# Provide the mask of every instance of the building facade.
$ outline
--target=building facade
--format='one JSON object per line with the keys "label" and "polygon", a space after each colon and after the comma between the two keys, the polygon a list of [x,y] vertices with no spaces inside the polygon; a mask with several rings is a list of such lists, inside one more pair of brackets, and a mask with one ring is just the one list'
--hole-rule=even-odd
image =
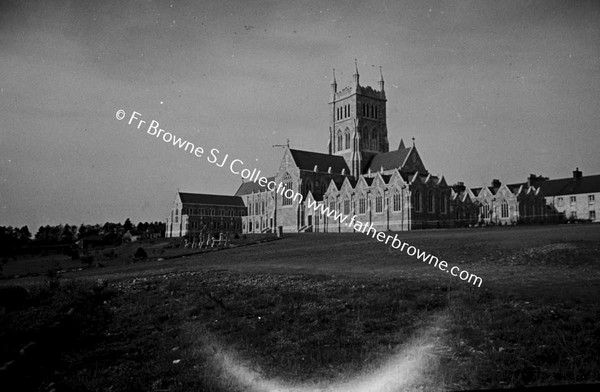
{"label": "building facade", "polygon": [[577,168],[573,173],[572,177],[551,180],[540,176],[530,175],[528,182],[534,184],[542,189],[551,214],[553,214],[560,220],[588,220],[592,222],[600,222],[600,175],[583,176],[583,173]]}
{"label": "building facade", "polygon": [[286,148],[276,174],[268,179],[281,184],[301,195],[300,199],[287,198],[256,183],[243,183],[235,194],[244,200],[248,213],[242,220],[242,230],[247,233],[273,231],[280,225],[284,232],[351,232],[355,229],[315,210],[314,202],[322,203],[330,209],[351,216],[355,215],[358,221],[371,223],[379,230],[407,230],[432,227],[450,227],[456,225],[453,215],[454,205],[462,205],[462,199],[456,197],[444,178],[432,175],[426,168],[414,144],[407,148],[402,140],[397,150],[389,151],[384,80],[380,71],[379,90],[360,85],[358,69],[356,67],[352,84],[339,91],[334,73],[330,106],[330,119],[328,153],[322,153]]}
{"label": "building facade", "polygon": [[195,237],[218,233],[242,233],[242,217],[246,215],[246,206],[240,197],[234,196],[177,192],[173,206],[167,219],[165,237],[185,237],[191,240]]}
{"label": "building facade", "polygon": [[472,198],[478,208],[477,223],[487,225],[491,224],[496,225],[514,225],[520,223],[542,223],[547,219],[546,204],[543,192],[540,188],[527,184],[515,184],[509,185],[503,184],[498,180],[494,178],[490,186],[484,186],[480,188],[474,188],[470,190]]}
{"label": "building facade", "polygon": [[[326,153],[298,150],[286,146],[276,174],[261,183],[253,181],[243,182],[234,196],[179,194],[167,223],[167,236],[195,235],[204,229],[250,233],[274,232],[280,226],[284,232],[352,232],[357,230],[356,226],[343,224],[334,215],[324,214],[318,203],[336,213],[351,217],[380,231],[388,230],[397,231],[431,228],[466,227],[477,225],[509,225],[521,223],[539,223],[549,221],[552,210],[570,217],[588,217],[596,222],[598,214],[597,200],[600,195],[600,176],[583,177],[574,173],[574,180],[566,179],[550,181],[541,177],[532,176],[527,182],[509,185],[493,180],[491,186],[468,188],[461,182],[450,186],[443,177],[429,172],[419,154],[413,138],[411,146],[407,147],[402,139],[396,150],[389,150],[385,85],[381,71],[377,89],[361,85],[357,66],[350,86],[339,90],[334,72],[331,90],[328,148]],[[278,184],[296,196],[288,197],[264,184]]]}

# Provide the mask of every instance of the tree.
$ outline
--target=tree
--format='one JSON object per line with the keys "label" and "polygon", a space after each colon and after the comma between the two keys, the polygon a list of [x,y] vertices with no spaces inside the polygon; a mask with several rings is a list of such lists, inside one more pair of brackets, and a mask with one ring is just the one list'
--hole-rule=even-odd
{"label": "tree", "polygon": [[129,218],[127,218],[123,226],[125,231],[130,231],[133,227],[133,225]]}
{"label": "tree", "polygon": [[88,228],[82,223],[79,228],[78,231],[78,238],[80,239],[86,236],[88,232]]}
{"label": "tree", "polygon": [[25,242],[29,241],[31,239],[32,235],[28,228],[28,226],[23,226],[20,230],[20,240],[24,241]]}
{"label": "tree", "polygon": [[61,234],[61,242],[67,242],[69,243],[74,242],[74,231],[77,227],[70,228],[72,227],[67,224],[66,223]]}

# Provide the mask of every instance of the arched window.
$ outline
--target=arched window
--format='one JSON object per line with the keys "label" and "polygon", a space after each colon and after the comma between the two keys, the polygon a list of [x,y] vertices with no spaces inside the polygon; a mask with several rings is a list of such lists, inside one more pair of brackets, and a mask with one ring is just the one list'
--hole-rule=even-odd
{"label": "arched window", "polygon": [[401,209],[401,195],[399,190],[397,189],[395,189],[393,195],[393,211],[400,211]]}
{"label": "arched window", "polygon": [[447,195],[444,191],[440,196],[440,212],[443,214],[447,213],[447,201],[448,203]]}
{"label": "arched window", "polygon": [[350,201],[347,197],[344,199],[343,206],[343,213],[346,215],[350,214]]}
{"label": "arched window", "polygon": [[433,213],[435,204],[434,203],[435,200],[433,191],[429,191],[428,194],[428,211],[429,213]]}
{"label": "arched window", "polygon": [[324,178],[322,181],[321,179],[320,186],[321,186],[320,189],[321,194],[323,194],[327,191],[327,187],[328,185],[326,180]]}
{"label": "arched window", "polygon": [[375,212],[378,213],[382,212],[383,210],[383,198],[381,194],[379,192],[376,197],[376,207]]}
{"label": "arched window", "polygon": [[508,218],[509,216],[509,208],[508,203],[504,200],[501,205],[501,214],[502,218]]}
{"label": "arched window", "polygon": [[344,135],[345,141],[345,149],[349,149],[350,147],[350,133],[348,129],[347,128]]}
{"label": "arched window", "polygon": [[337,133],[337,151],[340,151],[342,148],[342,134],[340,130],[338,130]]}
{"label": "arched window", "polygon": [[486,201],[484,201],[484,204],[480,206],[480,210],[481,218],[483,219],[487,219],[489,218],[489,214],[490,208]]}
{"label": "arched window", "polygon": [[370,149],[373,150],[378,150],[377,145],[378,147],[378,133],[377,129],[373,129],[371,134],[371,138]]}
{"label": "arched window", "polygon": [[[286,173],[283,178],[282,182],[286,190],[288,189],[292,189],[293,191],[293,183],[292,178],[289,173]],[[293,200],[291,198],[287,197],[284,194],[282,204],[284,206],[293,204]],[[285,191],[281,192],[284,193]]]}
{"label": "arched window", "polygon": [[416,212],[421,212],[421,192],[418,190],[417,189],[414,193],[414,207]]}
{"label": "arched window", "polygon": [[336,209],[336,205],[335,200],[336,199],[332,198],[329,203],[329,207],[330,211],[335,211]]}
{"label": "arched window", "polygon": [[360,195],[359,200],[359,214],[365,214],[366,212],[366,200],[364,195]]}

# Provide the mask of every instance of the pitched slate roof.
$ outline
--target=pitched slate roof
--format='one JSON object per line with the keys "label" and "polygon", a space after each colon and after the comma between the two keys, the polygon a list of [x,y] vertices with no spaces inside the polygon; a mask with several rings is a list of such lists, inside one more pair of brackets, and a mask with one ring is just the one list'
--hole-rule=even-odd
{"label": "pitched slate roof", "polygon": [[313,152],[300,150],[290,149],[293,158],[297,166],[302,170],[308,170],[313,171],[316,164],[319,172],[327,172],[330,166],[333,173],[340,174],[344,168],[345,170],[345,174],[350,176],[350,171],[346,163],[345,159],[341,156],[332,155]]}
{"label": "pitched slate roof", "polygon": [[373,172],[379,171],[382,166],[384,170],[401,169],[407,157],[411,150],[411,148],[406,148],[384,153],[379,153],[373,156],[367,167],[367,171],[369,169]]}
{"label": "pitched slate roof", "polygon": [[541,188],[544,195],[547,196],[552,196],[576,194],[596,193],[600,192],[600,175],[593,175],[591,176],[582,176],[580,179],[568,178],[540,181],[536,181],[533,185]]}
{"label": "pitched slate roof", "polygon": [[240,197],[236,196],[223,195],[211,194],[205,194],[189,193],[179,192],[180,200],[185,204],[203,204],[208,205],[231,206],[237,206],[244,207],[243,201]]}
{"label": "pitched slate roof", "polygon": [[[245,182],[241,184],[237,191],[236,190],[235,196],[240,196],[255,193],[263,192],[268,190],[265,186],[261,186],[258,182],[248,181],[250,182]],[[275,177],[267,177],[267,183],[273,181],[274,181]]]}

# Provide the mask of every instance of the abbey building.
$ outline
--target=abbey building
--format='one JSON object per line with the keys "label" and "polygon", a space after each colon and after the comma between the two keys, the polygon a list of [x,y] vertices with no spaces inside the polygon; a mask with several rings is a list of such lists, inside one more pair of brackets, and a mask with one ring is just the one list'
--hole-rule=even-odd
{"label": "abbey building", "polygon": [[[366,223],[372,223],[377,230],[407,230],[430,227],[448,227],[477,219],[477,207],[468,196],[465,201],[466,189],[454,189],[447,184],[444,178],[432,175],[426,168],[414,143],[407,147],[402,140],[396,150],[390,151],[387,126],[385,84],[381,72],[377,89],[361,85],[358,70],[355,66],[352,84],[339,90],[334,74],[331,89],[328,151],[321,153],[286,148],[277,173],[270,179],[302,195],[302,200],[294,200],[281,196],[254,182],[243,183],[235,194],[243,199],[248,211],[242,222],[243,231],[249,233],[273,231],[277,226],[282,226],[284,232],[353,232],[353,228],[315,210],[314,202],[322,203],[330,209],[351,216],[356,215],[356,220]],[[452,206],[458,204],[462,207],[455,210]],[[459,211],[458,220],[455,211]]]}
{"label": "abbey building", "polygon": [[[506,185],[494,180],[491,185],[470,189],[459,183],[450,186],[443,177],[432,175],[421,158],[414,141],[406,145],[402,139],[396,149],[389,150],[385,86],[381,71],[377,89],[360,84],[359,72],[357,66],[350,85],[339,90],[334,72],[329,108],[328,148],[326,152],[303,151],[286,147],[277,172],[262,182],[244,182],[233,196],[219,197],[219,205],[207,195],[196,197],[194,201],[209,199],[212,204],[186,204],[185,200],[193,198],[188,194],[178,195],[167,222],[167,236],[194,236],[206,231],[224,231],[250,233],[274,232],[280,225],[284,232],[351,232],[355,229],[315,209],[315,203],[321,203],[330,210],[352,217],[381,231],[401,231],[426,228],[461,227],[478,224],[511,224],[545,218],[547,214],[545,196],[540,187],[530,183]],[[280,184],[300,197],[285,197],[282,193],[265,186],[265,182]],[[222,214],[208,218],[200,213]],[[238,210],[242,204],[245,208],[244,213]]]}

